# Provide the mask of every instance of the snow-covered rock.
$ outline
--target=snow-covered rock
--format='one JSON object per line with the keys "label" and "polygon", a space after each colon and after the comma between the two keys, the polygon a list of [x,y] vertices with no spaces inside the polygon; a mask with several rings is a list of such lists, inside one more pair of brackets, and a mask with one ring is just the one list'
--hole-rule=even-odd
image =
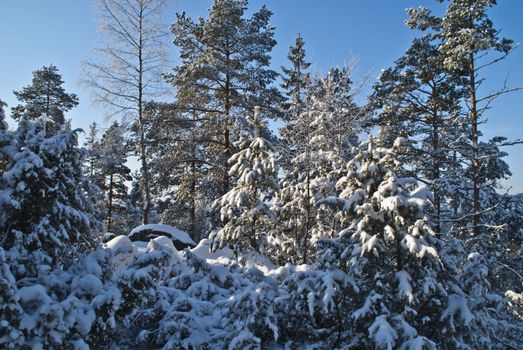
{"label": "snow-covered rock", "polygon": [[177,250],[182,250],[187,247],[192,248],[196,247],[196,244],[185,231],[180,230],[172,226],[164,224],[148,224],[146,225],[142,225],[135,228],[130,232],[128,236],[131,241],[143,241],[147,242],[151,240],[160,236],[164,236],[169,237],[172,241]]}

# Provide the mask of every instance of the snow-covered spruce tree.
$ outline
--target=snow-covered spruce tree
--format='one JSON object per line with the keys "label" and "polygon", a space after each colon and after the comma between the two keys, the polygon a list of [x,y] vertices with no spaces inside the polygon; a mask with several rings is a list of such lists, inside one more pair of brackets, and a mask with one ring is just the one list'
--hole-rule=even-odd
{"label": "snow-covered spruce tree", "polygon": [[[20,331],[18,326],[22,312],[19,302],[19,297],[17,293],[16,280],[11,271],[10,265],[7,260],[6,253],[1,244],[0,247],[0,320],[0,345],[8,349],[13,349],[20,348],[23,344]],[[4,107],[7,105],[0,99],[0,174],[3,174],[8,166],[13,149],[10,148],[14,146],[12,134],[8,130],[8,125],[5,119]],[[0,194],[5,187],[5,183],[0,176]],[[7,198],[0,197],[0,207],[4,205]],[[0,221],[1,228],[7,223]],[[0,220],[4,218],[0,214]]]}
{"label": "snow-covered spruce tree", "polygon": [[99,158],[98,150],[99,146],[99,127],[97,123],[93,122],[89,127],[89,132],[86,139],[84,146],[87,152],[85,157],[86,163],[84,167],[84,172],[86,176],[90,178],[93,183],[99,184],[101,182],[96,180],[96,176],[98,172],[97,162]]}
{"label": "snow-covered spruce tree", "polygon": [[431,205],[432,195],[425,186],[420,186],[415,179],[400,177],[402,164],[396,156],[406,140],[398,138],[391,148],[377,147],[374,139],[370,138],[360,148],[359,152],[349,163],[347,176],[338,182],[344,204],[342,214],[346,227],[335,239],[321,241],[320,246],[321,265],[331,269],[339,269],[347,272],[355,281],[360,292],[345,296],[340,303],[351,320],[342,337],[344,343],[349,346],[380,349],[403,348],[495,348],[493,325],[497,325],[496,313],[492,308],[497,298],[488,299],[486,293],[474,293],[477,280],[466,278],[466,282],[459,280],[457,266],[464,253],[459,247],[459,242],[443,241],[433,229],[425,210]]}
{"label": "snow-covered spruce tree", "polygon": [[2,177],[1,197],[5,199],[1,203],[0,217],[2,225],[0,245],[8,252],[8,256],[12,261],[12,272],[17,276],[33,276],[40,270],[45,270],[45,266],[56,267],[68,261],[80,250],[84,251],[90,247],[92,242],[91,229],[96,223],[89,220],[91,208],[81,185],[83,152],[77,145],[78,130],[72,131],[60,131],[46,138],[45,127],[46,119],[40,118],[33,121],[23,116],[15,133],[16,148],[11,155],[12,160]]}
{"label": "snow-covered spruce tree", "polygon": [[9,155],[10,151],[9,148],[13,143],[13,139],[11,134],[8,129],[8,125],[5,119],[5,115],[4,108],[7,104],[0,99],[0,174],[4,172],[6,168],[9,161]]}
{"label": "snow-covered spruce tree", "polygon": [[217,201],[220,210],[223,227],[213,236],[214,248],[230,245],[238,256],[242,252],[250,250],[262,252],[266,249],[268,235],[273,223],[273,213],[268,202],[274,194],[278,187],[277,178],[277,167],[272,145],[265,139],[260,136],[260,129],[259,108],[257,106],[254,112],[254,137],[247,141],[239,141],[237,147],[241,150],[229,159],[230,168],[229,176],[237,178],[235,186]]}
{"label": "snow-covered spruce tree", "polygon": [[117,234],[126,234],[131,228],[127,227],[126,214],[129,210],[130,206],[128,202],[128,189],[125,182],[131,180],[130,171],[126,164],[128,153],[128,149],[124,134],[125,130],[115,121],[103,135],[98,146],[98,158],[97,162],[100,170],[100,175],[103,179],[101,187],[105,195],[105,222],[107,231]]}
{"label": "snow-covered spruce tree", "polygon": [[[314,243],[320,238],[331,235],[336,231],[336,224],[334,220],[334,212],[330,205],[325,205],[325,200],[336,195],[335,186],[339,169],[343,168],[344,162],[330,151],[308,149],[303,153],[296,156],[291,163],[292,171],[281,181],[281,190],[277,195],[275,207],[277,211],[276,228],[278,240],[278,245],[281,249],[279,254],[281,259],[295,263],[305,263],[309,261],[311,250],[314,251]],[[306,116],[301,120],[306,121],[310,112],[304,112],[301,116]]]}
{"label": "snow-covered spruce tree", "polygon": [[[85,150],[85,157],[83,168],[84,179],[83,184],[87,198],[91,202],[93,219],[92,220],[100,223],[101,225],[105,218],[104,215],[104,194],[101,188],[103,187],[103,177],[100,171],[99,153],[100,151],[99,129],[97,123],[93,122],[89,128],[89,132],[83,146]],[[101,226],[99,228],[101,232],[104,227]]]}
{"label": "snow-covered spruce tree", "polygon": [[23,345],[22,333],[20,332],[19,325],[20,319],[23,312],[19,303],[19,297],[15,279],[6,260],[6,254],[2,247],[0,247],[0,319],[2,320],[0,323],[0,345],[6,349],[17,349],[22,347]]}
{"label": "snow-covered spruce tree", "polygon": [[310,88],[309,110],[314,114],[313,128],[317,130],[310,141],[315,149],[323,151],[331,150],[333,154],[346,162],[352,158],[351,148],[358,143],[358,136],[366,122],[367,112],[355,102],[365,85],[365,81],[355,83],[351,78],[356,65],[355,59],[348,62],[344,67],[331,69],[324,78],[315,79]]}
{"label": "snow-covered spruce tree", "polygon": [[[301,117],[303,110],[308,87],[311,79],[311,74],[309,70],[311,63],[305,61],[305,56],[304,41],[299,33],[295,41],[295,45],[289,47],[289,52],[287,56],[290,64],[289,68],[281,66],[282,74],[281,73],[282,82],[281,87],[285,90],[286,100],[283,105],[284,114],[282,119],[288,123],[294,123]],[[296,147],[288,137],[292,135],[287,133],[286,137],[281,138],[281,141],[276,144],[279,156],[278,160],[282,169],[287,169],[291,167],[290,163],[296,152]]]}
{"label": "snow-covered spruce tree", "polygon": [[57,268],[48,271],[41,269],[39,275],[27,280],[19,280],[15,285],[15,277],[9,270],[10,265],[3,249],[0,247],[0,283],[2,287],[0,291],[0,314],[2,321],[0,325],[0,349],[86,349],[88,344],[93,348],[102,348],[114,340],[115,312],[119,308],[120,292],[107,279],[104,275],[111,275],[110,266],[105,266],[111,257],[111,251],[100,249],[79,259],[65,270]]}
{"label": "snow-covered spruce tree", "polygon": [[332,235],[337,229],[332,207],[326,205],[327,199],[336,196],[335,184],[339,178],[347,160],[350,159],[352,146],[357,140],[365,113],[353,100],[357,91],[352,89],[352,83],[350,79],[351,65],[343,69],[332,69],[326,78],[317,78],[310,84],[302,112],[298,117],[290,120],[281,130],[282,138],[286,144],[291,145],[288,149],[290,157],[276,202],[278,214],[277,221],[280,239],[279,246],[283,248],[280,254],[286,261],[299,262],[307,262],[310,252],[315,250],[313,245],[319,238]]}
{"label": "snow-covered spruce tree", "polygon": [[[493,286],[491,272],[496,266],[492,264],[492,259],[488,256],[475,252],[468,255],[458,277],[460,287],[469,297],[468,305],[471,312],[467,318],[459,319],[451,314],[463,308],[464,301],[459,295],[453,294],[449,295],[449,303],[444,315],[450,322],[450,326],[457,334],[461,334],[461,338],[454,343],[463,347],[467,343],[472,348],[505,349],[518,348],[523,337],[523,321],[517,313],[517,308],[513,304],[517,300],[518,294],[512,291],[502,290],[502,294],[496,294],[499,290]],[[478,325],[483,332],[477,331]]]}
{"label": "snow-covered spruce tree", "polygon": [[299,33],[295,40],[294,46],[290,46],[287,57],[290,62],[291,68],[281,67],[282,73],[282,88],[286,90],[286,95],[289,101],[284,105],[289,115],[284,118],[286,120],[296,118],[299,114],[303,105],[304,96],[308,85],[310,81],[310,73],[308,70],[311,64],[305,60],[304,40]]}
{"label": "snow-covered spruce tree", "polygon": [[491,267],[491,281],[493,289],[501,293],[508,291],[523,293],[523,253],[523,194],[515,195],[504,195],[502,199],[500,194],[495,202],[501,204],[492,212],[497,216],[492,218],[493,222],[499,222],[506,223],[497,229],[496,235],[490,235],[493,241],[504,248],[493,251],[489,256],[496,256],[496,261]]}
{"label": "snow-covered spruce tree", "polygon": [[[310,228],[313,224],[314,206],[312,202],[311,179],[311,173],[314,168],[311,157],[311,151],[308,141],[313,134],[312,124],[313,118],[312,114],[306,111],[301,113],[299,118],[288,123],[282,131],[284,141],[286,133],[293,140],[299,136],[300,143],[289,142],[296,148],[292,153],[297,153],[298,148],[302,153],[291,156],[284,169],[287,173],[280,184],[280,191],[277,192],[274,207],[276,211],[275,235],[280,241],[278,245],[279,249],[278,258],[282,263],[287,262],[298,263],[304,260],[304,253],[307,249]],[[291,131],[291,123],[294,132],[295,136]],[[291,151],[290,147],[286,151]]]}
{"label": "snow-covered spruce tree", "polygon": [[5,114],[4,107],[8,106],[7,105],[5,102],[0,99],[0,119],[1,121],[0,126],[0,130],[4,131],[8,129],[8,126],[5,120]]}
{"label": "snow-covered spruce tree", "polygon": [[78,98],[76,94],[70,93],[66,93],[62,85],[64,83],[57,67],[53,65],[49,65],[33,72],[32,84],[23,88],[21,91],[15,91],[14,94],[21,103],[12,108],[12,118],[18,121],[24,117],[33,120],[43,116],[50,120],[46,125],[47,132],[53,133],[58,131],[65,125],[65,118],[64,113],[78,105]]}

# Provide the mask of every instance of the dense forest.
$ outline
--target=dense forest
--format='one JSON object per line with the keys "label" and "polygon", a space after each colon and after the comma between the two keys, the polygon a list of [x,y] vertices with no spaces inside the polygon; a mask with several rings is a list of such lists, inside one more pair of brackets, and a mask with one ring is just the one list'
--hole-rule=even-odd
{"label": "dense forest", "polygon": [[[408,8],[405,25],[417,33],[409,48],[375,79],[355,78],[356,59],[322,74],[313,74],[306,50],[306,38],[299,34],[288,50],[288,64],[277,71],[271,68],[271,52],[276,44],[269,7],[252,9],[246,0],[214,0],[205,18],[195,19],[181,12],[168,29],[161,23],[169,0],[97,0],[96,12],[102,35],[93,55],[82,62],[82,83],[112,117],[107,128],[93,122],[89,130],[73,129],[67,113],[80,103],[77,94],[66,91],[59,68],[50,64],[34,71],[31,84],[14,93],[20,104],[11,107],[0,101],[0,349],[387,349],[523,349],[523,194],[509,194],[501,185],[512,174],[504,158],[523,141],[498,136],[487,140],[483,135],[494,100],[507,93],[519,94],[520,87],[503,86],[491,93],[481,88],[492,65],[502,66],[517,45],[504,36],[488,15],[496,0],[437,0],[446,7],[442,17],[424,7]],[[168,65],[168,45],[174,45],[180,54],[174,67]],[[16,128],[8,128],[7,117],[16,122]]]}

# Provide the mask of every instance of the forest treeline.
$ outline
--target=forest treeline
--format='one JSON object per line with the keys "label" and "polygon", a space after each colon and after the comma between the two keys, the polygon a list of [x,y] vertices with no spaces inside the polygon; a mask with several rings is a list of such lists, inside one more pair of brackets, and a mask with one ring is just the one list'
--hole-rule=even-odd
{"label": "forest treeline", "polygon": [[[167,0],[98,0],[97,11],[103,41],[83,64],[82,83],[91,90],[96,101],[107,107],[113,118],[108,128],[92,123],[83,146],[78,145],[79,130],[73,130],[66,114],[80,103],[76,94],[65,91],[59,69],[51,64],[33,72],[31,84],[14,93],[20,104],[10,109],[17,128],[9,130],[2,102],[0,108],[0,345],[10,348],[131,348],[240,349],[282,346],[289,350],[309,346],[349,349],[521,349],[523,333],[523,195],[510,195],[502,190],[502,181],[512,175],[504,159],[507,147],[522,143],[500,136],[487,140],[483,136],[487,115],[497,97],[520,89],[504,86],[488,94],[481,88],[491,65],[502,65],[517,45],[502,36],[487,14],[496,0],[451,0],[440,18],[424,7],[407,9],[406,25],[419,33],[405,52],[373,82],[354,80],[355,62],[314,75],[306,53],[305,38],[298,34],[289,49],[287,65],[276,72],[270,65],[276,27],[271,26],[271,11],[265,6],[247,15],[248,1],[214,0],[206,18],[193,19],[181,12],[169,29],[160,24]],[[232,251],[226,262],[211,261],[191,250],[176,252],[154,240],[143,253],[123,238],[136,226],[147,223],[165,223],[187,231],[194,240],[207,244],[210,253]],[[176,67],[166,67],[169,40],[180,50]],[[135,155],[140,166],[133,172],[127,163]],[[171,102],[164,97],[170,90],[175,95]]]}

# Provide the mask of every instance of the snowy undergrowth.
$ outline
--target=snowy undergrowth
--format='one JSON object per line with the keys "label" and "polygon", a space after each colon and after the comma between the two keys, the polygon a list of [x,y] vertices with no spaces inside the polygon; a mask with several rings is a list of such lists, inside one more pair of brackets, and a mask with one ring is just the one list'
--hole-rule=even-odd
{"label": "snowy undergrowth", "polygon": [[210,253],[210,241],[204,240],[193,250],[177,251],[167,237],[159,237],[147,243],[131,242],[126,236],[119,236],[77,262],[66,271],[43,272],[24,286],[16,283],[7,263],[4,251],[0,254],[0,273],[1,297],[10,308],[1,309],[0,346],[13,349],[27,347],[35,349],[60,348],[82,349],[93,348],[116,348],[213,349],[259,349],[265,346],[294,348],[301,343],[315,343],[329,338],[332,332],[324,328],[317,315],[334,311],[334,292],[338,286],[353,283],[344,273],[319,271],[307,265],[290,265],[276,267],[260,255],[252,254],[236,260],[228,248]]}
{"label": "snowy undergrowth", "polygon": [[[321,269],[312,265],[292,265],[276,266],[261,255],[251,253],[236,259],[228,248],[211,253],[209,240],[203,240],[192,250],[177,251],[170,239],[161,236],[148,242],[132,242],[125,236],[118,236],[103,246],[79,260],[66,270],[43,271],[31,280],[17,282],[8,265],[9,254],[0,249],[0,298],[4,307],[0,309],[0,347],[11,349],[27,348],[38,349],[127,349],[146,348],[169,349],[300,349],[306,347],[313,349],[339,349],[358,348],[366,335],[356,332],[357,324],[393,296],[371,292],[357,310],[354,305],[367,291],[345,272],[337,268]],[[422,349],[435,347],[435,342],[422,337],[398,315],[383,314],[372,321],[366,331],[374,343],[366,343],[374,349],[389,348],[402,339],[404,349]],[[479,317],[454,294],[441,310],[441,321],[451,317],[451,327],[465,327]],[[412,291],[412,282],[403,270],[396,274],[402,298],[420,297]],[[474,276],[465,274],[463,278],[468,280]],[[470,271],[483,271],[472,266]],[[507,323],[507,332],[514,328]],[[514,303],[519,296],[513,296]],[[471,260],[472,265],[479,263]]]}

